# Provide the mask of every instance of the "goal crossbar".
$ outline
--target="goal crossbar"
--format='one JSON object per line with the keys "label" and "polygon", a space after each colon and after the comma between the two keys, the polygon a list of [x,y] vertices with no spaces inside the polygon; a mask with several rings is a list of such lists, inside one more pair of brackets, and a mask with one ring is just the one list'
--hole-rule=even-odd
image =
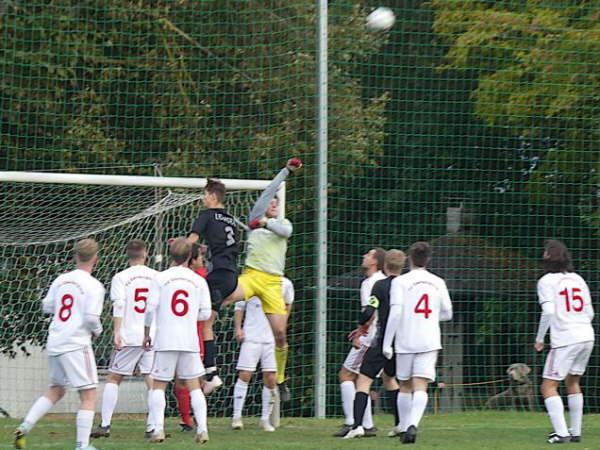
{"label": "goal crossbar", "polygon": [[[60,184],[103,185],[172,188],[204,188],[207,182],[206,178],[136,176],[120,175],[82,174],[68,173],[38,172],[7,171],[0,171],[0,182],[33,183]],[[229,190],[263,190],[268,186],[270,180],[224,179],[219,179]]]}

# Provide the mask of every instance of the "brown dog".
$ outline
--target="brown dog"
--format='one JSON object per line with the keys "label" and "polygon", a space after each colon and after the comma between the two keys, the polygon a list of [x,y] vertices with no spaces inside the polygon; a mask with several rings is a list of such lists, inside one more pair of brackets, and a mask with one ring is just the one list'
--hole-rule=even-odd
{"label": "brown dog", "polygon": [[489,398],[485,404],[487,408],[504,408],[508,407],[514,409],[520,410],[522,409],[532,411],[534,410],[534,396],[532,383],[528,376],[531,371],[530,367],[523,363],[515,363],[508,367],[507,371],[510,381],[510,387],[504,391]]}

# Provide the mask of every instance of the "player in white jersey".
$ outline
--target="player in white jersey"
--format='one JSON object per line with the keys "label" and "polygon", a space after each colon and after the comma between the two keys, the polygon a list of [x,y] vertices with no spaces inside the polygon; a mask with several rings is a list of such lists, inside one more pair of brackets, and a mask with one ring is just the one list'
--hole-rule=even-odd
{"label": "player in white jersey", "polygon": [[42,417],[64,396],[67,385],[79,390],[80,404],[76,419],[77,434],[76,449],[94,449],[89,443],[93,421],[96,397],[97,373],[95,359],[91,344],[92,337],[97,337],[103,332],[100,320],[105,292],[103,285],[90,274],[98,260],[98,245],[93,239],[84,239],[76,243],[74,249],[74,258],[76,270],[63,274],[56,278],[42,302],[42,312],[53,315],[48,334],[46,349],[48,353],[49,377],[49,390],[35,402],[15,432],[15,448],[26,448],[25,436]]}
{"label": "player in white jersey", "polygon": [[[110,294],[113,306],[114,348],[102,397],[101,423],[97,430],[91,436],[95,438],[110,436],[111,419],[117,403],[119,386],[124,376],[132,376],[137,366],[140,374],[144,376],[148,389],[148,405],[150,401],[152,381],[149,375],[151,370],[154,356],[154,351],[146,352],[143,346],[144,334],[144,319],[148,294],[152,286],[153,279],[157,271],[146,266],[147,251],[145,242],[136,238],[126,245],[126,252],[129,262],[129,267],[118,273],[112,278]],[[150,413],[148,414],[145,434],[147,438],[151,437],[154,426]]]}
{"label": "player in white jersey", "polygon": [[426,408],[428,400],[427,387],[429,382],[435,381],[436,372],[435,368],[438,352],[442,347],[439,321],[447,321],[452,319],[452,305],[445,281],[439,277],[426,270],[432,254],[431,246],[426,242],[416,242],[410,247],[408,254],[410,265],[410,272],[393,280],[390,292],[390,310],[382,348],[384,356],[390,359],[395,351],[396,357],[396,376],[400,383],[400,392],[398,396],[399,417],[408,417],[407,421],[401,418],[402,443],[415,443],[418,426]]}
{"label": "player in white jersey", "polygon": [[[538,280],[537,287],[538,298],[542,311],[534,348],[539,352],[544,349],[544,338],[549,328],[551,347],[544,367],[541,391],[554,431],[548,438],[548,443],[580,442],[583,410],[583,396],[580,385],[580,379],[586,369],[594,344],[594,330],[591,324],[594,314],[589,288],[583,278],[574,272],[569,251],[561,241],[549,240],[546,244],[542,264],[546,273]],[[557,388],[563,379],[567,388],[570,419],[570,429],[568,429],[564,415],[564,406]]]}
{"label": "player in white jersey", "polygon": [[[368,324],[366,334],[356,337],[353,341],[353,346],[349,352],[338,374],[340,385],[342,403],[345,420],[339,431],[333,435],[337,437],[343,437],[352,429],[354,422],[353,408],[356,389],[355,385],[362,362],[376,331],[376,316]],[[363,255],[362,266],[367,277],[361,284],[360,293],[361,310],[368,306],[372,288],[375,282],[386,278],[383,270],[386,251],[380,248],[373,248]],[[362,425],[366,436],[374,436],[371,402],[369,397]]]}
{"label": "player in white jersey", "polygon": [[[199,379],[205,372],[201,359],[197,331],[197,320],[205,321],[211,317],[211,300],[208,286],[204,278],[190,270],[188,266],[192,245],[184,238],[177,238],[171,243],[170,250],[172,264],[170,268],[156,275],[148,296],[145,315],[144,342],[147,348],[154,347],[155,355],[151,376],[153,380],[153,386],[151,402],[151,412],[155,425],[155,430],[151,442],[161,442],[165,440],[164,425],[164,415],[166,404],[165,389],[169,381],[173,380],[176,371],[179,379],[185,380],[190,393],[192,407],[197,423],[196,442],[204,445],[208,440],[206,400],[201,388]],[[150,335],[150,328],[155,319],[156,333],[153,343]]]}
{"label": "player in white jersey", "polygon": [[[236,331],[236,339],[241,345],[237,366],[238,378],[234,388],[234,403],[232,423],[232,428],[236,430],[243,429],[242,412],[246,397],[249,383],[260,361],[263,374],[262,407],[259,425],[264,431],[271,432],[275,431],[275,427],[270,422],[270,417],[277,394],[276,387],[276,375],[277,367],[275,357],[275,340],[268,320],[262,308],[262,303],[258,297],[254,297],[246,302],[240,301],[235,304],[234,320]],[[293,285],[289,279],[282,277],[282,295],[289,315],[294,298],[294,290]]]}

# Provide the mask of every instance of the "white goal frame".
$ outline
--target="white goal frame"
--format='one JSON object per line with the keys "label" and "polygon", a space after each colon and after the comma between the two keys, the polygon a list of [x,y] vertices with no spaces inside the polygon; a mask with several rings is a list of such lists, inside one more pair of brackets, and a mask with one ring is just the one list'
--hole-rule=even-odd
{"label": "white goal frame", "polygon": [[[203,189],[206,185],[208,178],[141,176],[115,175],[70,173],[43,172],[0,171],[0,182],[59,184],[102,185],[173,188],[190,188]],[[264,190],[269,184],[271,180],[233,179],[218,179],[225,184],[227,190],[244,190],[255,191]],[[277,195],[281,203],[280,215],[284,215],[285,205],[285,181],[279,187]]]}
{"label": "white goal frame", "polygon": [[[90,186],[141,187],[171,189],[203,189],[207,183],[207,178],[189,177],[137,176],[75,173],[8,171],[0,171],[0,193],[9,183],[20,184],[86,185]],[[10,368],[19,365],[33,372],[40,372],[45,366],[45,355],[39,346],[27,346],[33,356],[29,358],[20,354],[14,359],[0,355],[0,379],[4,374],[10,382],[0,392],[0,405],[4,406],[12,416],[22,417],[26,412],[23,405],[27,406],[34,401],[35,397],[23,399],[19,402],[15,402],[9,394],[18,388],[19,379],[11,380]],[[266,189],[272,180],[242,179],[219,179],[229,191],[241,191],[258,192]],[[124,399],[131,399],[123,403],[132,403],[125,406],[131,409],[123,412],[137,412],[138,403],[144,405],[142,398],[142,403],[134,401],[139,395],[138,391],[144,383],[132,383],[123,385],[130,388],[122,393]],[[71,393],[57,408],[55,412],[68,413],[75,411],[78,403],[75,394]],[[277,196],[280,202],[279,215],[283,218],[285,214],[286,190],[286,184],[284,181],[278,189]],[[45,382],[45,378],[36,381],[35,389],[31,389],[32,396],[42,391]],[[279,420],[279,404],[277,404],[272,417],[273,420]],[[241,227],[246,227],[242,223],[236,220]]]}

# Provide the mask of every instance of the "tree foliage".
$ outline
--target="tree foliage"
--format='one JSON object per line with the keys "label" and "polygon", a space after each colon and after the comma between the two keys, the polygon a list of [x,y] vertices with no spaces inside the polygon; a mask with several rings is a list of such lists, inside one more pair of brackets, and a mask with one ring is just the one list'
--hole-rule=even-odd
{"label": "tree foliage", "polygon": [[[89,166],[159,163],[168,165],[167,173],[231,176],[270,176],[289,154],[304,155],[312,163],[315,143],[315,73],[316,69],[314,7],[305,2],[207,1],[150,2],[130,1],[58,1],[13,3],[6,13],[2,25],[1,61],[6,70],[0,85],[2,128],[0,143],[6,151],[2,164],[5,168],[73,170]],[[362,22],[352,20],[331,27],[340,38],[330,50],[335,59],[346,63],[331,66],[330,92],[337,100],[331,115],[332,135],[331,160],[371,166],[374,149],[381,147],[385,96],[363,101],[359,80],[348,70],[347,63],[358,63],[376,49],[381,38],[362,33]],[[356,7],[353,18],[362,12]]]}
{"label": "tree foliage", "polygon": [[478,84],[472,93],[476,114],[491,126],[504,127],[522,141],[529,161],[527,191],[534,202],[574,205],[582,217],[597,211],[599,176],[596,143],[600,135],[600,110],[597,105],[600,94],[598,74],[600,67],[600,6],[595,2],[530,0],[521,2],[507,1],[434,1],[435,15],[434,29],[450,44],[444,69],[458,69],[475,74]]}
{"label": "tree foliage", "polygon": [[[0,80],[0,169],[9,170],[97,171],[111,173],[151,174],[149,167],[157,163],[165,175],[234,178],[271,178],[291,155],[303,157],[307,168],[291,183],[288,193],[289,216],[296,228],[290,254],[289,276],[300,286],[311,279],[315,250],[314,240],[316,137],[316,72],[317,68],[315,6],[310,2],[211,0],[152,1],[94,0],[37,0],[35,2],[9,2],[1,21],[0,62],[3,74]],[[330,111],[329,160],[335,169],[329,181],[336,187],[341,177],[357,176],[377,164],[376,156],[382,153],[387,97],[385,91],[367,98],[363,95],[360,75],[355,70],[384,43],[384,36],[364,33],[361,7],[353,6],[343,18],[330,24],[330,33],[337,38],[330,43],[329,90],[333,100]],[[19,330],[1,335],[0,349],[11,351],[14,342],[21,344]],[[38,298],[27,298],[24,305],[11,305],[26,315],[38,310]]]}

